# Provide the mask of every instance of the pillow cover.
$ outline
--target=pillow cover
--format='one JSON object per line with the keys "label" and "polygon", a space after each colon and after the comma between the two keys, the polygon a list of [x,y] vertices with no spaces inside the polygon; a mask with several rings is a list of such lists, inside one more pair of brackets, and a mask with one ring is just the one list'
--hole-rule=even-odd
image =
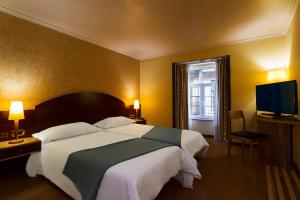
{"label": "pillow cover", "polygon": [[120,116],[116,117],[110,117],[103,120],[99,121],[93,125],[103,129],[113,128],[115,127],[127,125],[133,122],[135,120],[130,119],[126,117]]}
{"label": "pillow cover", "polygon": [[51,127],[42,131],[38,133],[33,134],[32,136],[41,140],[43,144],[49,143],[49,142],[72,137],[91,133],[99,131],[99,129],[92,125],[85,122],[75,122],[77,123],[72,123]]}

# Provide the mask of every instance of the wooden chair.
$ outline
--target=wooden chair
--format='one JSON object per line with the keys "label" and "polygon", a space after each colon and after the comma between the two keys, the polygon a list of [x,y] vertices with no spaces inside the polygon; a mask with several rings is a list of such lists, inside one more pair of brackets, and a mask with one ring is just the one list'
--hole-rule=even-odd
{"label": "wooden chair", "polygon": [[[244,152],[245,144],[249,144],[252,155],[252,162],[254,166],[255,157],[255,153],[253,148],[254,144],[258,144],[261,140],[269,139],[269,135],[255,132],[251,132],[246,130],[246,122],[245,117],[243,111],[229,111],[229,128],[228,147],[228,156],[230,156],[231,145],[232,139],[240,140],[242,143],[242,154],[244,154]],[[232,124],[232,120],[240,120],[238,119],[242,119],[243,125],[243,130],[241,131],[236,132],[232,132],[232,127],[231,129]],[[268,142],[269,146],[268,149],[270,150],[270,140]],[[270,151],[269,152],[269,159],[270,157]]]}

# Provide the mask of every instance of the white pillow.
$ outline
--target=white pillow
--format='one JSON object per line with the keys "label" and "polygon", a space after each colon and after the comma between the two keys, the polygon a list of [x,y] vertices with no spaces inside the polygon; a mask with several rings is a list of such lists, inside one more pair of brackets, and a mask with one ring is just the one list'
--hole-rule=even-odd
{"label": "white pillow", "polygon": [[121,116],[117,116],[119,117],[113,117],[107,118],[103,120],[99,121],[98,122],[93,125],[103,129],[113,128],[115,127],[127,125],[132,123],[134,120]]}
{"label": "white pillow", "polygon": [[43,144],[49,143],[50,141],[61,140],[59,139],[64,139],[80,135],[88,134],[90,133],[99,131],[99,129],[92,125],[84,122],[77,122],[75,123],[71,123],[57,126],[51,127],[40,132],[32,135],[32,136],[41,140]]}

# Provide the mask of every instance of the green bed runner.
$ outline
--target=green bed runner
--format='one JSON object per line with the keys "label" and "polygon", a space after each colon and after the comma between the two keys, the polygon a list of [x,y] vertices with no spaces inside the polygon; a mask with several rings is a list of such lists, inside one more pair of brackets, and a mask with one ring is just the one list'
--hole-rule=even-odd
{"label": "green bed runner", "polygon": [[149,153],[153,151],[173,145],[166,143],[150,140],[138,138],[134,139],[123,141],[91,149],[84,150],[72,153],[69,156],[63,172],[75,185],[81,194],[83,200],[92,200],[96,199],[97,193],[103,177],[106,171],[111,167],[119,163],[130,159],[136,157]]}
{"label": "green bed runner", "polygon": [[181,135],[182,129],[173,128],[159,127],[153,127],[150,131],[143,135],[142,138],[157,141],[168,143],[176,146],[181,147]]}

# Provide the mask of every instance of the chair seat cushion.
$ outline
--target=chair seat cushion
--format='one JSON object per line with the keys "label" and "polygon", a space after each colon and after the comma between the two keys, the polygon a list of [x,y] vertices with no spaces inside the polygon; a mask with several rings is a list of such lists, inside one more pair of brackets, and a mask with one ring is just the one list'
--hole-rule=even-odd
{"label": "chair seat cushion", "polygon": [[230,134],[233,136],[234,136],[250,139],[257,139],[262,138],[269,137],[269,135],[261,133],[254,132],[248,131],[240,131],[238,132],[234,132]]}

